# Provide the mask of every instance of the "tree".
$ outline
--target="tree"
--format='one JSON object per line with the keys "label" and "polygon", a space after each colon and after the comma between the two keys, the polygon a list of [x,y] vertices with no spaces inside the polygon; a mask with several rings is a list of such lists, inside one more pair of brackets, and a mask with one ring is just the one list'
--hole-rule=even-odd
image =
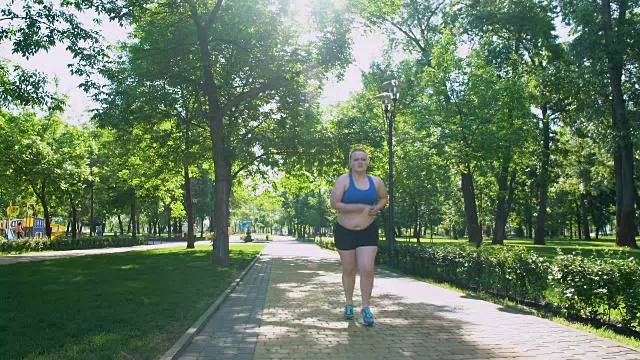
{"label": "tree", "polygon": [[635,221],[636,191],[634,179],[634,159],[632,135],[633,129],[629,117],[624,88],[626,79],[635,77],[634,73],[640,59],[633,55],[637,48],[637,35],[640,30],[636,15],[640,5],[638,2],[625,0],[614,2],[607,0],[593,0],[582,2],[559,0],[563,20],[574,27],[576,38],[573,42],[584,59],[588,59],[586,66],[591,67],[594,74],[599,74],[608,81],[610,88],[609,99],[611,107],[611,127],[613,134],[612,142],[616,188],[616,245],[637,248],[635,237]]}
{"label": "tree", "polygon": [[[269,10],[267,2],[229,2],[219,0],[211,7],[193,0],[188,2],[188,12],[196,29],[203,80],[203,87],[207,100],[206,116],[212,141],[212,150],[215,169],[216,195],[215,245],[212,261],[226,266],[229,262],[228,234],[229,214],[229,198],[232,181],[232,168],[233,158],[228,157],[229,137],[226,130],[225,117],[231,124],[237,121],[234,117],[235,111],[242,106],[250,106],[252,101],[271,96],[280,89],[287,90],[315,70],[321,68],[326,71],[344,66],[349,60],[346,35],[348,30],[347,21],[337,13],[327,13],[326,3],[322,2],[325,11],[315,12],[315,19],[325,30],[316,43],[301,47],[294,27],[288,24],[287,9],[283,7],[275,11]],[[279,98],[271,98],[271,101],[286,100],[286,93],[280,91]],[[261,34],[256,38],[249,34]],[[231,84],[242,84],[238,88]],[[238,48],[243,55],[237,55]]]}
{"label": "tree", "polygon": [[[56,170],[58,173],[57,182],[51,190],[59,188],[63,196],[60,202],[68,201],[72,214],[71,229],[72,227],[72,239],[76,239],[77,233],[78,213],[77,209],[79,204],[84,198],[84,190],[90,178],[89,159],[89,154],[87,146],[89,141],[87,132],[75,127],[66,126],[57,141],[59,145],[59,150],[58,154],[62,167]],[[95,224],[90,223],[90,228]]]}
{"label": "tree", "polygon": [[[68,1],[54,5],[43,1],[23,0],[17,3],[13,0],[5,3],[0,9],[0,44],[10,42],[12,53],[28,58],[41,51],[47,51],[59,44],[64,44],[66,48],[73,56],[74,62],[69,64],[72,74],[81,76],[90,74],[96,69],[105,55],[101,42],[102,38],[98,31],[86,28],[76,16],[76,11],[92,8],[100,9],[105,12],[112,3],[103,3],[90,0]],[[0,105],[43,106],[58,111],[62,110],[64,102],[59,97],[45,89],[48,81],[42,73],[37,71],[29,71],[21,67],[4,61],[0,61]]]}
{"label": "tree", "polygon": [[4,155],[0,158],[0,162],[10,175],[27,184],[40,203],[44,212],[46,237],[51,237],[51,228],[50,205],[52,194],[57,188],[61,181],[61,172],[67,169],[70,173],[74,170],[62,155],[67,151],[62,150],[65,143],[61,139],[67,126],[56,114],[51,112],[44,116],[38,117],[34,112],[24,111],[16,114],[5,112],[0,112],[0,116],[3,120],[0,124],[0,147]]}
{"label": "tree", "polygon": [[367,26],[386,30],[389,38],[395,40],[397,31],[403,35],[401,43],[403,49],[411,53],[417,53],[420,59],[419,63],[423,66],[431,67],[433,48],[444,33],[443,16],[447,7],[447,0],[415,0],[403,1],[385,0],[381,1],[371,0],[353,0],[354,11],[363,18]]}

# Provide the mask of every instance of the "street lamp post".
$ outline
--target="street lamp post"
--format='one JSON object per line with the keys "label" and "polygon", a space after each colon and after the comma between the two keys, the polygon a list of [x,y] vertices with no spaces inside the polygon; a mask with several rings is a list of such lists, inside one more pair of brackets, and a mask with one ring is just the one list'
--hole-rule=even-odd
{"label": "street lamp post", "polygon": [[406,86],[406,84],[397,80],[391,80],[383,84],[383,87],[389,91],[375,96],[382,101],[382,108],[385,119],[388,125],[388,137],[387,141],[389,156],[389,204],[388,209],[389,213],[388,230],[388,245],[391,250],[395,245],[395,234],[393,218],[394,214],[394,190],[393,167],[394,154],[393,153],[393,127],[396,114],[396,108],[399,95],[400,89]]}

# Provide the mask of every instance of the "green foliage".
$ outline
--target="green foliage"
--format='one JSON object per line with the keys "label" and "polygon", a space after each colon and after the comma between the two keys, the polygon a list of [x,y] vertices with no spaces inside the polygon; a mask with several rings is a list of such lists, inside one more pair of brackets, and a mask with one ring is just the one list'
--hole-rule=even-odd
{"label": "green foliage", "polygon": [[[74,60],[69,66],[73,75],[87,75],[96,70],[105,55],[105,50],[101,45],[102,37],[98,31],[87,28],[77,17],[78,11],[92,8],[105,10],[107,6],[98,6],[96,2],[87,0],[75,1],[64,1],[54,4],[42,1],[24,0],[19,2],[9,1],[0,6],[0,44],[8,44],[12,52],[28,59],[40,52],[49,50],[57,45],[63,45],[73,56]],[[51,94],[46,87],[48,80],[39,71],[29,71],[21,67],[10,64],[3,60],[0,64],[0,105],[40,106],[59,111],[64,107],[58,94]]]}
{"label": "green foliage", "polygon": [[568,317],[586,316],[592,319],[611,319],[612,312],[619,312],[618,321],[629,328],[640,329],[639,317],[640,301],[638,297],[640,290],[640,264],[633,258],[625,259],[615,258],[612,253],[605,253],[605,257],[583,257],[575,254],[557,256],[552,265],[551,285],[554,291],[554,302]]}
{"label": "green foliage", "polygon": [[30,252],[53,251],[75,250],[104,248],[117,247],[130,247],[144,244],[144,238],[139,238],[135,241],[128,237],[124,236],[112,237],[99,237],[89,237],[73,239],[60,238],[52,239],[22,239],[14,241],[0,240],[0,253],[23,253]]}
{"label": "green foliage", "polygon": [[485,247],[477,249],[463,245],[416,246],[403,244],[395,247],[391,253],[384,245],[379,248],[379,263],[395,266],[402,270],[414,275],[431,278],[437,281],[450,283],[463,288],[473,289],[515,299],[528,300],[542,300],[546,291],[549,267],[543,258],[530,251],[515,247]]}
{"label": "green foliage", "polygon": [[[605,252],[604,257],[571,255],[561,255],[548,259],[522,247],[507,246],[474,248],[466,245],[454,244],[421,245],[400,243],[391,251],[385,246],[380,246],[377,258],[378,262],[398,269],[409,274],[452,284],[461,288],[485,292],[501,297],[539,304],[548,304],[561,311],[567,318],[586,317],[606,322],[616,322],[637,332],[640,328],[640,263],[633,258],[622,259],[610,252]],[[336,246],[332,240],[323,239],[315,241],[320,247],[332,249]]]}
{"label": "green foliage", "polygon": [[335,240],[319,237],[321,238],[316,239],[315,242],[316,244],[322,248],[332,250],[336,250],[335,244]]}

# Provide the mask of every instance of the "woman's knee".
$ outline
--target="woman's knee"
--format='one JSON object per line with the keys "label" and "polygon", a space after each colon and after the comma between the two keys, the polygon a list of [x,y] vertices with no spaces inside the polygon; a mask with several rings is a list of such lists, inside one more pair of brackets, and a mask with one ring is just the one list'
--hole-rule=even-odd
{"label": "woman's knee", "polygon": [[342,271],[344,276],[355,276],[358,268],[355,263],[353,264],[343,264]]}
{"label": "woman's knee", "polygon": [[375,269],[374,264],[363,264],[358,266],[358,270],[361,276],[372,276],[374,275]]}

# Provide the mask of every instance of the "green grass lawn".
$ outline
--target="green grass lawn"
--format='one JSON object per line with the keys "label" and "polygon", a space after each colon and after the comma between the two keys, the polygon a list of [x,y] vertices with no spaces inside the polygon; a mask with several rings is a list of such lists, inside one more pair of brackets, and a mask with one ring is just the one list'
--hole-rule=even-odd
{"label": "green grass lawn", "polygon": [[173,344],[217,298],[266,245],[231,245],[231,265],[226,268],[210,265],[210,246],[199,246],[194,249],[175,248],[89,256],[0,266],[0,359],[153,359],[167,351]]}

